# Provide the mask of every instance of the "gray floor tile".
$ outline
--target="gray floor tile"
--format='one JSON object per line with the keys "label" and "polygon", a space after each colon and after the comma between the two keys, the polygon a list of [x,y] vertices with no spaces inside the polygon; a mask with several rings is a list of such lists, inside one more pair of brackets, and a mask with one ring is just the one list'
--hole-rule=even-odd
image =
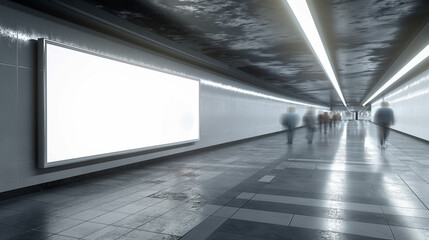
{"label": "gray floor tile", "polygon": [[272,212],[256,210],[248,209],[240,209],[230,218],[248,221],[259,222],[273,224],[288,226],[289,225],[293,215],[291,214]]}
{"label": "gray floor tile", "polygon": [[208,237],[211,234],[221,225],[227,220],[227,218],[219,217],[215,217],[211,216],[213,217],[209,217],[200,224],[185,235],[180,239],[183,240],[189,240],[204,239]]}
{"label": "gray floor tile", "polygon": [[305,198],[300,198],[294,197],[273,195],[263,194],[256,194],[251,200],[258,201],[263,201],[280,203],[301,205],[310,206],[330,208],[336,208],[340,209],[366,212],[379,213],[383,213],[381,207],[377,205],[356,203],[325,200]]}
{"label": "gray floor tile", "polygon": [[[54,234],[43,232],[38,231],[32,230],[34,231],[29,231],[15,236],[10,238],[6,238],[9,240],[40,240],[45,239]],[[1,236],[0,239],[2,239]],[[4,234],[3,237],[5,236]]]}
{"label": "gray floor tile", "polygon": [[87,236],[107,226],[103,224],[90,222],[85,222],[80,224],[63,231],[59,233],[61,235],[68,236],[76,238],[82,238]]}
{"label": "gray floor tile", "polygon": [[106,214],[107,212],[99,210],[91,209],[84,211],[80,213],[73,215],[72,215],[68,218],[80,220],[84,221],[92,219],[102,215]]}
{"label": "gray floor tile", "polygon": [[221,208],[213,214],[213,216],[220,217],[228,218],[230,217],[237,212],[239,208],[233,207],[228,207],[226,206]]}
{"label": "gray floor tile", "polygon": [[56,235],[52,235],[45,239],[48,240],[75,240],[79,238],[75,238],[67,236],[60,235],[58,234],[54,234]]}
{"label": "gray floor tile", "polygon": [[135,214],[138,214],[150,216],[157,217],[167,212],[172,210],[171,208],[159,207],[155,206],[151,206],[151,207],[146,208],[141,211]]}
{"label": "gray floor tile", "polygon": [[381,206],[384,213],[387,214],[395,215],[408,216],[414,217],[429,218],[429,210],[421,209],[403,208],[399,207]]}
{"label": "gray floor tile", "polygon": [[112,224],[116,222],[129,216],[129,214],[113,212],[110,212],[105,214],[90,220],[92,222],[94,222],[104,224]]}
{"label": "gray floor tile", "polygon": [[314,229],[320,230],[351,234],[359,235],[378,238],[389,239],[393,239],[393,236],[388,225],[374,224],[341,220],[337,219],[333,219],[313,217],[297,215],[294,215],[290,226],[294,227]]}
{"label": "gray floor tile", "polygon": [[139,239],[150,240],[175,240],[179,239],[179,237],[170,235],[156,233],[138,230],[134,230],[118,238],[118,240],[135,240]]}
{"label": "gray floor tile", "polygon": [[122,227],[126,228],[130,228],[133,229],[138,227],[150,221],[156,217],[152,216],[149,216],[141,214],[136,214],[129,216],[118,221],[114,223],[113,224],[113,225]]}
{"label": "gray floor tile", "polygon": [[101,229],[83,238],[83,239],[88,240],[114,240],[122,236],[131,231],[132,231],[132,229],[114,226],[108,226],[106,227]]}
{"label": "gray floor tile", "polygon": [[259,179],[258,181],[261,182],[270,182],[276,177],[272,175],[265,175],[265,176]]}
{"label": "gray floor tile", "polygon": [[148,207],[149,206],[134,204],[129,204],[125,206],[114,210],[114,212],[117,212],[129,214],[133,214],[138,212]]}
{"label": "gray floor tile", "polygon": [[207,240],[266,240],[265,238],[251,237],[253,236],[235,234],[231,233],[221,232],[215,232],[206,239]]}
{"label": "gray floor tile", "polygon": [[403,227],[392,226],[391,229],[395,238],[395,240],[412,240],[410,239],[417,240],[425,240],[429,239],[429,230],[416,229]]}
{"label": "gray floor tile", "polygon": [[51,222],[49,223],[36,229],[38,231],[46,232],[51,233],[58,233],[77,225],[83,223],[83,221],[71,219],[60,219],[62,220]]}
{"label": "gray floor tile", "polygon": [[255,197],[255,193],[250,193],[245,192],[241,193],[241,194],[237,196],[237,198],[242,199],[251,199],[254,195]]}
{"label": "gray floor tile", "polygon": [[[138,229],[146,231],[161,233],[179,236],[183,236],[184,235],[208,217],[207,216],[196,214],[189,215],[181,215],[180,218],[176,218],[174,215],[170,216],[163,216],[156,218],[141,226]],[[167,218],[172,217],[174,218]]]}

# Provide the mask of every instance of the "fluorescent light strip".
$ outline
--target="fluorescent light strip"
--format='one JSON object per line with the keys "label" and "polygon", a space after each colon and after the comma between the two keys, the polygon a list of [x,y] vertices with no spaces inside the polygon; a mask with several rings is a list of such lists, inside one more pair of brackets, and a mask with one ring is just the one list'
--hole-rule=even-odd
{"label": "fluorescent light strip", "polygon": [[422,50],[412,59],[401,69],[391,78],[381,87],[362,105],[364,106],[370,102],[372,100],[378,95],[394,83],[420,63],[424,60],[429,56],[429,44]]}
{"label": "fluorescent light strip", "polygon": [[343,104],[347,107],[347,105],[345,101],[340,88],[334,72],[318,32],[313,19],[311,13],[305,0],[287,0],[288,3],[298,21],[308,40],[314,52],[319,60],[329,79],[333,85],[341,100]]}
{"label": "fluorescent light strip", "polygon": [[240,88],[215,82],[201,79],[200,84],[222,89],[239,93],[254,96],[272,100],[281,102],[294,104],[308,106],[324,109],[328,109],[327,107],[299,102],[282,98],[272,96],[260,93],[253,91],[247,90]]}

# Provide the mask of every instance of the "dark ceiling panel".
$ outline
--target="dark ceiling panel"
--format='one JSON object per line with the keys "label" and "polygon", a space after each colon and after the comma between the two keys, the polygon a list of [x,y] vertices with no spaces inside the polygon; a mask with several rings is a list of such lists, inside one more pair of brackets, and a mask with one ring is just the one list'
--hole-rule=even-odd
{"label": "dark ceiling panel", "polygon": [[118,1],[86,0],[97,7],[136,24],[149,29],[161,35],[238,69],[253,75],[269,83],[282,88],[306,100],[321,103],[330,104],[331,96],[324,94],[315,94],[309,91],[330,89],[331,85],[324,73],[302,36],[282,1],[235,1],[227,0],[209,1],[197,0],[181,1],[159,0],[133,1],[135,0]]}
{"label": "dark ceiling panel", "polygon": [[332,26],[333,32],[335,38],[332,38],[336,59],[338,76],[347,102],[360,103],[365,96],[419,31],[427,24],[429,12],[429,1],[425,0],[380,0],[376,1],[372,0],[336,0],[332,1],[319,1],[319,5],[323,4],[330,7],[321,7],[318,9],[325,9],[324,14],[331,15],[332,22],[324,22],[324,26]]}
{"label": "dark ceiling panel", "polygon": [[[122,19],[142,28],[146,29],[230,66],[254,76],[262,82],[281,89],[287,94],[305,100],[321,104],[342,105],[340,100],[320,65],[307,44],[299,28],[283,0],[122,0],[80,0],[73,3],[84,3],[107,13],[115,19]],[[429,22],[429,0],[308,0],[323,40],[327,49],[346,101],[352,105],[360,102],[417,34]]]}

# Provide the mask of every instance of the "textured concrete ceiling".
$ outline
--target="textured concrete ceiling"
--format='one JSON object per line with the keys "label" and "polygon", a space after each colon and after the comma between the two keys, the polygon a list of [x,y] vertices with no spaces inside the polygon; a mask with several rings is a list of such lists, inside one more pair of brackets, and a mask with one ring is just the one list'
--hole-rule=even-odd
{"label": "textured concrete ceiling", "polygon": [[[284,1],[280,0],[125,0],[118,1],[94,0],[82,0],[93,6],[158,34],[235,68],[248,73],[270,84],[310,101],[332,105],[341,105],[341,101],[333,89],[323,70],[305,40]],[[359,103],[408,44],[429,20],[429,0],[314,0],[309,2],[330,56],[346,101],[350,104]]]}

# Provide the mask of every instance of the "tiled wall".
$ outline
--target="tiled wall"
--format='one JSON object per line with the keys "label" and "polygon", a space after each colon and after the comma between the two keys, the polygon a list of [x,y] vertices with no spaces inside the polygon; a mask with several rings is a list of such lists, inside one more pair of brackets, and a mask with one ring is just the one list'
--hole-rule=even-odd
{"label": "tiled wall", "polygon": [[[269,95],[279,97],[274,94],[223,78],[219,76],[161,56],[105,35],[90,30],[40,13],[11,3],[1,2],[0,7],[0,192],[6,191],[124,165],[173,154],[264,134],[280,131],[279,117],[289,105],[282,102],[268,99],[249,92]],[[201,110],[200,114],[201,132],[201,140],[193,145],[128,157],[119,157],[115,160],[87,164],[76,167],[65,166],[46,169],[37,169],[37,144],[36,140],[37,98],[36,86],[37,82],[37,44],[36,40],[41,37],[97,52],[111,57],[144,65],[160,66],[170,70],[192,75],[202,79],[200,96]],[[298,113],[302,116],[306,108],[302,106],[297,109]],[[218,83],[217,87],[209,84],[203,84],[208,83]],[[236,88],[231,91],[231,86]],[[246,90],[241,92],[236,89]]]}
{"label": "tiled wall", "polygon": [[[391,128],[429,141],[429,126],[428,128],[429,120],[429,68],[415,77],[390,92],[384,96],[384,100],[390,103],[390,106],[394,112],[395,118],[395,124]],[[380,106],[382,98],[371,105],[372,119],[374,119],[374,114]]]}

